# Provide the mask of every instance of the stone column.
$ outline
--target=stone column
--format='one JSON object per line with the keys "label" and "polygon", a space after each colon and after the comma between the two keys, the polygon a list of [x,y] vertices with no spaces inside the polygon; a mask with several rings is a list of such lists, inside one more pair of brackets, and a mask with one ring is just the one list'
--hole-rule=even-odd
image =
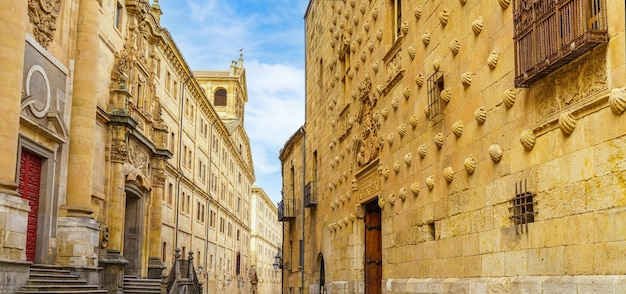
{"label": "stone column", "polygon": [[65,208],[67,216],[87,217],[92,215],[91,202],[95,141],[96,117],[96,105],[99,81],[93,77],[99,69],[99,26],[98,12],[100,8],[97,0],[80,0],[78,11],[76,54],[73,82],[74,86],[73,91],[71,114],[67,193]]}
{"label": "stone column", "polygon": [[2,116],[0,123],[0,167],[0,194],[17,195],[16,173],[17,167],[18,141],[20,117],[20,105],[22,93],[22,73],[24,69],[25,39],[28,18],[27,9],[27,1],[19,0],[5,0],[0,2],[0,25],[5,33],[0,34],[0,76],[0,96],[3,100],[0,104],[0,112]]}
{"label": "stone column", "polygon": [[102,83],[93,77],[99,69],[99,14],[100,5],[97,0],[80,0],[76,28],[76,49],[72,53],[75,60],[75,65],[73,75],[73,92],[71,112],[68,168],[66,201],[61,208],[57,234],[59,249],[56,262],[63,265],[95,270],[98,266],[99,223],[93,219],[91,204],[96,122],[96,103],[98,91],[98,83]]}
{"label": "stone column", "polygon": [[157,279],[161,278],[162,272],[165,267],[161,259],[161,242],[162,220],[162,201],[164,193],[164,189],[166,176],[163,170],[165,158],[158,158],[156,161],[155,168],[153,172],[153,186],[149,226],[149,251],[148,274],[148,278]]}
{"label": "stone column", "polygon": [[[111,194],[108,201],[106,224],[109,231],[109,239],[106,248],[106,254],[100,258],[100,263],[103,269],[103,278],[102,285],[111,293],[119,293],[123,290],[122,288],[124,272],[124,268],[128,263],[122,254],[124,239],[125,201],[125,178],[123,167],[128,157],[128,151],[125,140],[127,130],[127,126],[114,124],[110,126],[111,130],[111,147],[110,162],[111,170],[110,175]],[[121,87],[122,91],[119,91],[113,95],[126,95],[125,87]]]}
{"label": "stone column", "polygon": [[0,246],[0,281],[0,293],[13,293],[17,291],[20,285],[25,283],[28,276],[28,265],[25,261],[26,233],[29,208],[28,201],[18,196],[16,179],[20,117],[20,106],[22,94],[23,73],[25,48],[25,40],[28,18],[28,1],[20,0],[1,0],[0,5],[0,27],[4,31],[0,36],[0,100],[0,113],[2,117],[0,121],[0,231],[3,241]]}

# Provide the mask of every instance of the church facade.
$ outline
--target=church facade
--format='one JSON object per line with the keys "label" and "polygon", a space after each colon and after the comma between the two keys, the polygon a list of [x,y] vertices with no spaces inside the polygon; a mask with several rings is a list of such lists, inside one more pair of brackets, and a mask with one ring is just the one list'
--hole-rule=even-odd
{"label": "church facade", "polygon": [[34,0],[24,1],[10,0],[0,3],[0,26],[3,32],[0,42],[2,105],[0,179],[0,275],[3,281],[0,292],[14,292],[27,281],[29,268],[37,264],[67,269],[110,293],[123,292],[125,276],[159,279],[172,267],[176,247],[182,251],[182,259],[191,259],[203,288],[246,292],[249,287],[250,200],[255,179],[248,138],[243,127],[243,110],[248,97],[242,56],[229,69],[204,75],[192,72],[167,30],[160,25],[161,10],[157,1],[137,0]]}
{"label": "church facade", "polygon": [[623,1],[533,1],[517,0],[475,1],[346,0],[340,1],[310,1],[305,17],[306,67],[306,124],[285,145],[281,154],[283,169],[283,205],[278,208],[287,229],[281,262],[284,293],[517,293],[565,292],[572,293],[624,291],[626,275],[624,225],[625,215],[626,136],[624,107],[626,99],[626,62],[625,9]]}

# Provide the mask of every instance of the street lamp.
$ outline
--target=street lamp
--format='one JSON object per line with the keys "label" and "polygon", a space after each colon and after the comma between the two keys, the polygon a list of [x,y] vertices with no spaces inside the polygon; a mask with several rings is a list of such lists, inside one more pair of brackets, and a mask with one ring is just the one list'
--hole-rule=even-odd
{"label": "street lamp", "polygon": [[275,257],[275,262],[273,264],[274,270],[277,271],[280,269],[283,269],[282,258],[280,254],[280,250],[279,249]]}
{"label": "street lamp", "polygon": [[200,264],[198,267],[198,274],[202,274],[203,268],[202,264],[201,266]]}

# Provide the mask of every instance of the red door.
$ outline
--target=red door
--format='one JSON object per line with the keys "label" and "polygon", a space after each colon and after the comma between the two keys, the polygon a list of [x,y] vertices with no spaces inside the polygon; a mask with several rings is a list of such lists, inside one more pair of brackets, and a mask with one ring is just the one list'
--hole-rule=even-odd
{"label": "red door", "polygon": [[37,231],[38,211],[41,173],[41,158],[25,150],[22,150],[20,161],[19,188],[19,192],[22,197],[28,200],[30,208],[28,216],[26,250],[26,261],[35,262],[35,255]]}
{"label": "red door", "polygon": [[378,294],[382,293],[382,239],[381,212],[376,200],[366,204],[365,227],[365,294]]}

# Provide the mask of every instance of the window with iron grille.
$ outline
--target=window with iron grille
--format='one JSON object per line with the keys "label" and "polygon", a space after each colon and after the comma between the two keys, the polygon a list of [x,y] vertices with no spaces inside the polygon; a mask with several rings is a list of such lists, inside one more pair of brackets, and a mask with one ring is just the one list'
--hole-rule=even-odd
{"label": "window with iron grille", "polygon": [[534,198],[535,194],[528,191],[527,186],[527,181],[516,183],[516,193],[515,197],[511,201],[512,205],[511,210],[513,214],[511,218],[513,222],[518,228],[518,233],[523,233],[524,229],[525,228],[527,233],[528,229],[527,224],[534,222],[535,210],[535,206],[536,202]]}
{"label": "window with iron grille", "polygon": [[515,86],[520,87],[528,87],[533,83],[600,44],[608,42],[608,35],[605,0],[567,0],[553,1],[515,0],[514,5],[514,29],[516,68]]}
{"label": "window with iron grille", "polygon": [[444,115],[442,111],[441,101],[440,97],[442,92],[444,88],[443,72],[437,71],[428,78],[428,108],[429,120],[435,124],[439,122],[443,119]]}

